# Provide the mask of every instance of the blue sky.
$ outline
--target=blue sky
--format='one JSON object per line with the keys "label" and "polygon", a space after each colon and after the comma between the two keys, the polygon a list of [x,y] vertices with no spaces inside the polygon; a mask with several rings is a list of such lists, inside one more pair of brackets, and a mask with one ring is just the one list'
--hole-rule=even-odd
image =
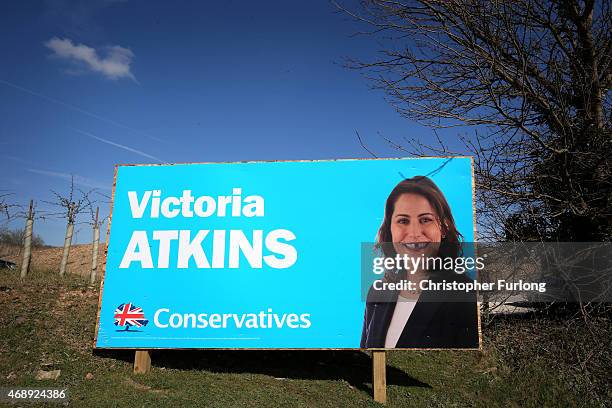
{"label": "blue sky", "polygon": [[[352,158],[371,157],[354,136],[358,129],[366,145],[380,157],[400,157],[405,154],[392,148],[380,135],[399,141],[404,137],[433,138],[432,131],[398,115],[379,92],[371,90],[360,73],[341,67],[345,57],[371,57],[380,47],[371,37],[352,35],[363,28],[326,1],[308,2],[160,2],[108,1],[48,1],[2,2],[0,6],[0,49],[4,60],[0,67],[0,166],[2,177],[0,188],[11,203],[25,206],[30,198],[36,200],[40,213],[51,210],[52,190],[65,194],[72,174],[79,189],[96,188],[100,193],[91,196],[102,201],[111,191],[116,163],[203,162]],[[36,231],[52,246],[62,243],[66,220],[50,218],[36,221]],[[92,239],[89,226],[78,225],[77,243]],[[101,201],[101,213],[106,217],[110,205]],[[22,227],[23,219],[12,221],[10,228]],[[443,133],[452,139],[458,130]]]}

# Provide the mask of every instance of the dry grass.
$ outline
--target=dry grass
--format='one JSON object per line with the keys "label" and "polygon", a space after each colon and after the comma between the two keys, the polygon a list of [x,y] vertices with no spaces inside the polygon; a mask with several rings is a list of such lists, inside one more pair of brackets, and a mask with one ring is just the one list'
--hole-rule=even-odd
{"label": "dry grass", "polygon": [[[71,245],[67,267],[67,273],[81,276],[88,277],[91,271],[93,246],[92,244]],[[63,247],[39,247],[32,249],[31,269],[43,271],[59,270],[61,260],[63,251]],[[20,268],[22,261],[22,248],[13,246],[0,245],[0,258],[16,263]],[[103,271],[106,260],[105,243],[100,243],[98,250],[98,279]]]}

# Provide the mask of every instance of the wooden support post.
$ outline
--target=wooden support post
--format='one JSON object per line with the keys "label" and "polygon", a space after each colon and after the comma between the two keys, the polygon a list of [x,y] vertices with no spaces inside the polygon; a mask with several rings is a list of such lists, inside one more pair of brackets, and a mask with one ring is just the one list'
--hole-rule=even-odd
{"label": "wooden support post", "polygon": [[151,368],[151,361],[150,352],[147,350],[138,350],[135,352],[134,369],[134,374],[146,374],[150,372]]}
{"label": "wooden support post", "polygon": [[373,378],[372,382],[373,386],[374,400],[382,404],[385,404],[387,399],[386,390],[386,356],[385,351],[372,351],[373,366]]}
{"label": "wooden support post", "polygon": [[33,200],[30,200],[29,210],[25,228],[24,241],[23,255],[20,275],[22,279],[28,274],[31,257],[31,245],[33,230]]}

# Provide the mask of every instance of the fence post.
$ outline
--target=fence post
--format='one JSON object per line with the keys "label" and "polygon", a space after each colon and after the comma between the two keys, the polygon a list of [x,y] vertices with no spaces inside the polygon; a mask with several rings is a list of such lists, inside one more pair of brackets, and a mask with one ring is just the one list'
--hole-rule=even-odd
{"label": "fence post", "polygon": [[28,216],[26,222],[24,238],[24,248],[21,269],[20,275],[22,279],[28,274],[31,257],[31,246],[33,227],[33,200],[30,200]]}
{"label": "fence post", "polygon": [[97,207],[96,212],[93,230],[93,240],[92,267],[90,277],[90,284],[94,284],[96,277],[97,268],[98,250],[100,234],[98,222],[99,211],[99,207]]}

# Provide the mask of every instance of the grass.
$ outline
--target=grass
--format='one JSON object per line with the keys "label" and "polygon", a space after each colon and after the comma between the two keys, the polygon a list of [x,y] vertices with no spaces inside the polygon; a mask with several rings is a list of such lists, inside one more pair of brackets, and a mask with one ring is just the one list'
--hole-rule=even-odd
{"label": "grass", "polygon": [[[71,406],[211,406],[371,407],[380,406],[371,398],[371,361],[367,353],[350,351],[191,351],[171,350],[153,352],[153,371],[147,375],[132,374],[133,351],[92,351],[99,288],[90,287],[78,277],[66,276],[62,279],[51,271],[37,271],[21,282],[16,271],[0,270],[0,387],[63,387],[69,390]],[[558,355],[564,351],[556,348],[550,355],[533,346],[532,320],[499,320],[485,331],[484,352],[460,351],[400,351],[387,354],[388,407],[477,407],[610,406],[609,379],[602,373],[577,370]],[[61,376],[56,381],[35,381],[38,369],[61,369]],[[554,327],[538,326],[536,334],[558,337]],[[610,335],[608,320],[605,334]],[[86,379],[89,372],[94,378]]]}

